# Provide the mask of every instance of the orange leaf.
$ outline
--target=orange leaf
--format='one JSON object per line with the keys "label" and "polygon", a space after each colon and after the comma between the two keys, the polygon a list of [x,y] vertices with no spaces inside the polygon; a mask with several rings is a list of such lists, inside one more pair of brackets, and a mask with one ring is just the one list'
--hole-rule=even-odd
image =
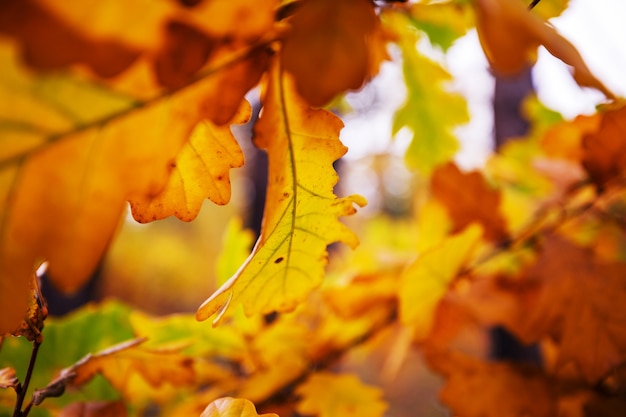
{"label": "orange leaf", "polygon": [[446,380],[445,385],[440,394],[441,401],[449,406],[455,415],[466,417],[511,417],[520,416],[549,417],[557,415],[556,402],[556,388],[554,384],[537,370],[533,368],[496,363],[487,363],[457,353],[447,352],[428,353],[427,361],[435,370],[443,374]]}
{"label": "orange leaf", "polygon": [[342,126],[341,120],[331,113],[320,109],[312,109],[299,98],[295,92],[290,78],[280,68],[275,60],[264,97],[264,108],[259,121],[255,127],[255,144],[267,151],[269,160],[269,178],[262,230],[253,252],[238,272],[199,307],[196,316],[200,321],[220,312],[213,324],[218,324],[230,305],[243,304],[247,314],[292,310],[310,291],[321,283],[327,261],[327,244],[339,241],[355,246],[358,242],[356,236],[337,218],[357,212],[353,204],[365,205],[364,197],[357,196],[338,198],[332,193],[337,177],[331,164],[347,151],[339,140],[339,132]]}
{"label": "orange leaf", "polygon": [[372,3],[366,0],[304,0],[299,3],[294,15],[289,21],[292,29],[285,40],[281,53],[281,62],[284,68],[294,76],[297,90],[308,103],[314,106],[321,106],[327,103],[336,95],[347,90],[360,88],[364,82],[377,73],[379,65],[386,57],[385,44],[387,39],[381,28]]}
{"label": "orange leaf", "polygon": [[523,277],[513,280],[481,280],[484,284],[471,290],[465,303],[485,322],[504,324],[524,342],[531,343],[549,336],[555,343],[557,348],[556,369],[572,364],[589,382],[596,382],[615,366],[626,360],[626,330],[623,325],[623,307],[626,303],[626,264],[599,259],[591,250],[581,248],[559,237],[551,236],[544,242],[536,263],[525,271]]}
{"label": "orange leaf", "polygon": [[254,404],[246,399],[240,399],[228,397],[224,397],[216,400],[209,404],[199,417],[278,417],[278,415],[273,413],[263,414],[261,415],[257,414]]}
{"label": "orange leaf", "polygon": [[456,165],[448,164],[435,171],[431,180],[431,191],[436,199],[445,205],[454,223],[454,231],[461,230],[473,222],[477,222],[483,226],[485,239],[495,241],[505,239],[508,235],[506,223],[499,210],[501,199],[500,192],[489,187],[482,175],[478,172],[462,173]]}
{"label": "orange leaf", "polygon": [[583,165],[594,182],[602,187],[609,181],[623,176],[626,171],[626,106],[622,106],[621,108],[609,110],[601,116],[600,127],[584,136],[582,141],[583,151]]}
{"label": "orange leaf", "polygon": [[479,38],[486,55],[494,70],[506,76],[516,74],[536,59],[536,50],[539,45],[543,45],[550,53],[572,67],[574,78],[578,84],[582,86],[595,88],[605,94],[607,98],[614,98],[613,94],[593,75],[586,65],[580,54],[572,44],[538,16],[528,12],[523,2],[516,0],[477,0],[473,2],[477,20],[476,25]]}
{"label": "orange leaf", "polygon": [[321,417],[344,417],[348,416],[371,417],[382,417],[388,406],[382,399],[383,394],[381,389],[363,384],[355,375],[338,375],[327,372],[321,372],[312,375],[301,385],[297,388],[296,392],[301,398],[296,407],[298,413],[306,415],[315,415]]}
{"label": "orange leaf", "polygon": [[[131,204],[133,215],[139,222],[146,222],[167,217],[173,215],[184,221],[191,221],[197,216],[204,200],[208,198],[217,204],[226,204],[230,199],[230,191],[229,169],[243,166],[244,160],[243,153],[231,132],[229,125],[217,126],[207,119],[195,127],[188,142],[184,146],[173,164],[168,183],[163,191],[151,199]],[[237,124],[245,123],[250,118],[250,105],[244,101],[235,117],[231,122]]]}

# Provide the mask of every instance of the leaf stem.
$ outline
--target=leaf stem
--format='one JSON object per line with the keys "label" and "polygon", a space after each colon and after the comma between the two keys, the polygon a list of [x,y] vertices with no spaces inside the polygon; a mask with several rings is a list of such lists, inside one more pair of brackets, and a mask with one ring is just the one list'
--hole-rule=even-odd
{"label": "leaf stem", "polygon": [[41,343],[36,340],[33,343],[33,347],[23,385],[18,393],[14,410],[13,417],[26,417],[32,405],[30,403],[23,413],[21,409],[25,398],[27,393],[30,381],[34,368],[39,348]]}
{"label": "leaf stem", "polygon": [[531,4],[529,5],[528,10],[532,10],[541,0],[533,0]]}

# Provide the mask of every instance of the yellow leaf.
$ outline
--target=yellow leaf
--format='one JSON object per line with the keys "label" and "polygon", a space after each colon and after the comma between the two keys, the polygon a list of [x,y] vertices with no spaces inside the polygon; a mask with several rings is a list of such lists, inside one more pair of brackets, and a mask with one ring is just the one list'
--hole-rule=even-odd
{"label": "yellow leaf", "polygon": [[[159,95],[148,101],[138,102],[84,82],[68,78],[35,76],[17,64],[14,49],[2,42],[0,50],[3,68],[10,76],[6,83],[0,79],[0,96],[19,96],[19,106],[14,107],[0,99],[2,143],[0,154],[0,304],[0,334],[11,332],[21,320],[28,307],[30,278],[36,263],[43,259],[48,260],[50,277],[60,289],[71,291],[79,287],[98,263],[118,224],[128,199],[140,203],[161,192],[168,179],[171,165],[196,124],[204,119],[216,93],[223,85],[222,76],[238,69],[235,64],[247,60],[252,51],[245,49],[222,55],[192,87],[178,91],[173,95]],[[32,107],[34,115],[28,113]]]}
{"label": "yellow leaf", "polygon": [[383,393],[381,389],[363,384],[355,375],[337,375],[327,372],[321,372],[311,376],[308,380],[297,388],[296,393],[302,397],[296,407],[298,413],[306,415],[315,415],[321,417],[344,417],[348,416],[371,417],[382,417],[388,406],[382,398]]}
{"label": "yellow leaf", "polygon": [[553,55],[572,67],[574,78],[579,85],[597,89],[611,99],[615,96],[591,73],[581,56],[574,46],[551,26],[535,14],[529,13],[523,3],[517,0],[475,0],[473,4],[476,12],[476,26],[480,41],[487,57],[495,71],[505,75],[512,75],[517,73],[524,67],[535,61],[537,46],[542,45]]}
{"label": "yellow leaf", "polygon": [[199,308],[196,315],[199,320],[205,320],[219,311],[219,315],[214,324],[220,321],[230,305],[243,304],[246,314],[292,310],[310,291],[321,283],[327,261],[326,245],[340,240],[353,247],[358,244],[357,238],[337,217],[355,213],[354,204],[365,205],[365,199],[360,196],[337,198],[333,193],[333,187],[338,180],[331,164],[347,151],[338,138],[342,123],[336,116],[324,110],[310,108],[297,97],[289,77],[274,62],[264,100],[263,112],[255,130],[255,144],[267,151],[269,159],[269,178],[262,230],[253,252],[241,269]]}
{"label": "yellow leaf", "polygon": [[[242,151],[230,130],[230,124],[219,126],[206,119],[195,127],[190,137],[171,166],[172,170],[167,184],[163,191],[154,197],[131,205],[134,218],[140,222],[146,222],[167,217],[173,215],[184,221],[191,221],[197,216],[204,200],[208,198],[216,204],[224,205],[228,203],[231,195],[229,173],[229,169],[241,167],[244,163],[244,156]],[[230,123],[239,124],[247,122],[251,112],[249,104],[245,101]]]}
{"label": "yellow leaf", "polygon": [[415,337],[419,339],[426,337],[431,330],[436,306],[446,293],[451,282],[457,275],[479,243],[483,232],[481,227],[476,224],[471,224],[460,233],[452,236],[443,241],[440,245],[423,254],[405,270],[401,277],[399,294],[400,308],[400,318],[403,323],[413,326],[415,330]]}
{"label": "yellow leaf", "polygon": [[209,404],[199,417],[278,417],[278,415],[273,413],[263,414],[261,415],[257,414],[254,404],[246,399],[233,398],[229,397],[224,397],[216,400]]}
{"label": "yellow leaf", "polygon": [[313,106],[320,106],[328,103],[335,95],[349,89],[358,89],[370,78],[377,73],[380,64],[387,56],[385,49],[387,38],[380,26],[372,3],[366,0],[302,0],[290,21],[291,31],[285,40],[281,56],[281,62],[284,68],[293,75],[298,92]]}

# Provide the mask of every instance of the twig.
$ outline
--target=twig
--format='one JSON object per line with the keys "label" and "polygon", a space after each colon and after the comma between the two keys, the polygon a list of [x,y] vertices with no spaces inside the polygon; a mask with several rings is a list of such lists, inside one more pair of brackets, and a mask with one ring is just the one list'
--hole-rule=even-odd
{"label": "twig", "polygon": [[35,340],[33,342],[33,346],[27,371],[25,377],[23,385],[18,393],[13,415],[13,417],[26,417],[30,409],[30,404],[24,412],[21,410],[25,397],[27,393],[30,381],[34,368],[39,348],[41,344],[39,341]]}
{"label": "twig", "polygon": [[541,0],[533,0],[531,4],[529,5],[528,10],[532,10],[540,1]]}

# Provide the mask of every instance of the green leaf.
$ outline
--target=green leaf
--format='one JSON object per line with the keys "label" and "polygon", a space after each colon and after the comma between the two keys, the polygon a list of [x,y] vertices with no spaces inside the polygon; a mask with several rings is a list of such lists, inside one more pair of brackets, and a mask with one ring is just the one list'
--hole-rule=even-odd
{"label": "green leaf", "polygon": [[405,157],[409,167],[416,169],[424,175],[430,174],[435,167],[452,159],[460,147],[453,133],[454,128],[467,122],[469,118],[465,100],[458,94],[446,91],[446,83],[451,80],[450,74],[441,66],[420,53],[416,47],[418,36],[417,32],[409,26],[408,18],[397,13],[388,15],[388,23],[396,31],[399,38],[398,42],[403,55],[403,70],[407,91],[407,98],[403,106],[396,112],[393,124],[393,134],[396,135],[404,126],[412,131],[413,136]]}

